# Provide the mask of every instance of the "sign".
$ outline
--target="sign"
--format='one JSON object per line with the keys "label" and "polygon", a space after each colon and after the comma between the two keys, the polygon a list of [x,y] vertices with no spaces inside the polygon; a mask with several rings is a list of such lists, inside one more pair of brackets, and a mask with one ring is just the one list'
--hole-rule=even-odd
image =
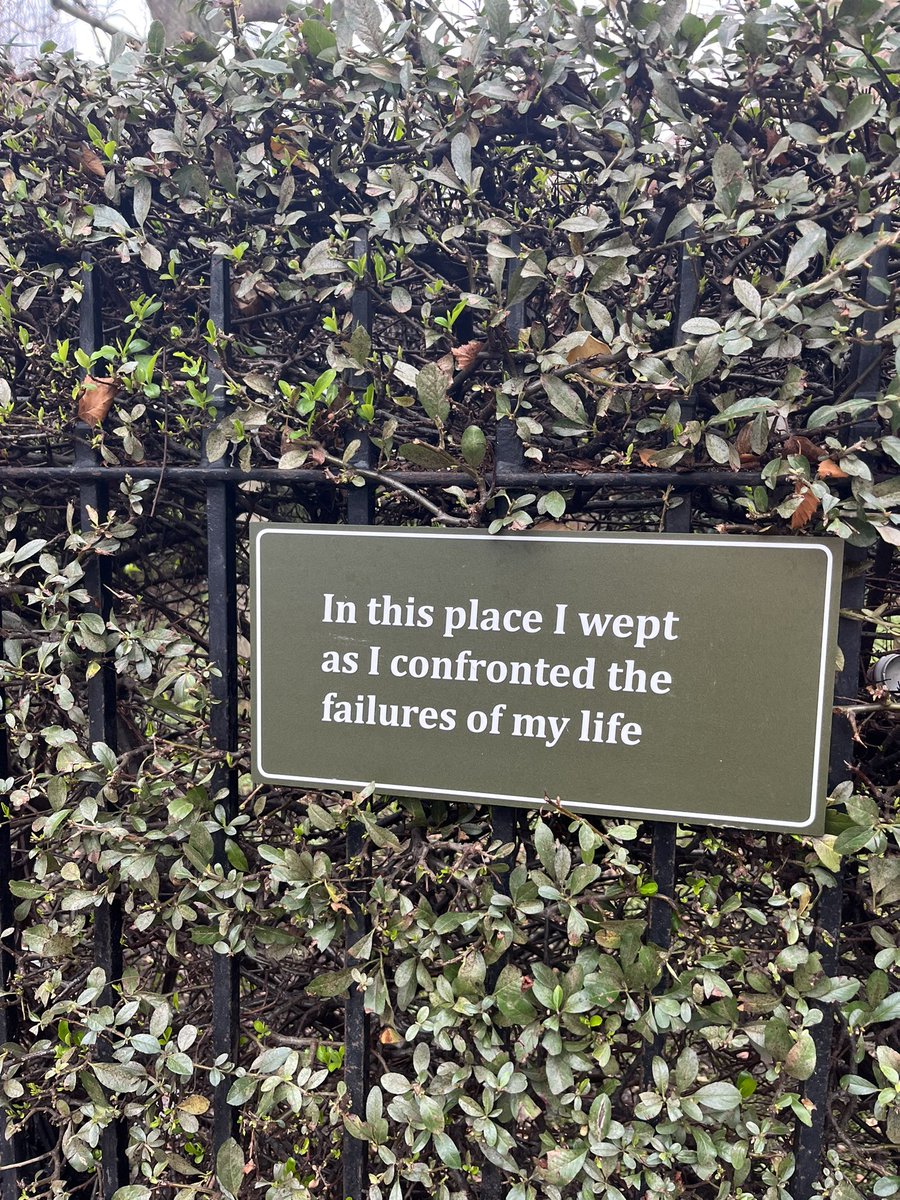
{"label": "sign", "polygon": [[842,546],[831,540],[596,533],[528,533],[496,537],[480,531],[299,525],[257,525],[252,542],[253,774],[258,783],[356,790],[372,783],[381,793],[532,807],[553,803],[583,813],[814,833],[822,829]]}

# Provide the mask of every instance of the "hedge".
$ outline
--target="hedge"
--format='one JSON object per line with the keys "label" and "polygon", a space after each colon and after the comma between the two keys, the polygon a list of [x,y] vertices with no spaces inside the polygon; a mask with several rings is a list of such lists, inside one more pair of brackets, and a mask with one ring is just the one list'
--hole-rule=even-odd
{"label": "hedge", "polygon": [[[803,1087],[815,1068],[814,1025],[837,1018],[821,1192],[831,1200],[898,1195],[900,993],[897,700],[863,679],[866,668],[900,636],[893,548],[900,542],[900,321],[894,317],[900,45],[895,5],[861,1],[737,5],[704,18],[677,4],[510,6],[499,0],[470,15],[436,5],[347,0],[340,12],[293,9],[279,25],[167,48],[156,25],[143,45],[116,40],[103,66],[50,50],[26,72],[3,68],[0,126],[0,469],[70,464],[79,407],[104,464],[197,466],[205,426],[212,460],[322,472],[322,489],[242,484],[239,519],[341,520],[356,439],[370,437],[381,477],[404,473],[405,492],[381,481],[377,519],[388,525],[448,521],[515,532],[539,520],[592,529],[657,529],[678,497],[654,473],[719,472],[694,493],[695,529],[843,537],[869,578],[859,693],[838,698],[853,727],[859,761],[838,783],[819,839],[682,827],[671,948],[663,953],[646,936],[654,892],[646,825],[532,813],[508,873],[484,808],[254,786],[242,722],[240,816],[227,822],[213,790],[202,490],[127,478],[84,533],[67,484],[6,478],[0,558],[7,769],[1,808],[11,837],[14,926],[2,929],[19,1032],[0,1052],[8,1131],[30,1131],[34,1198],[91,1195],[103,1132],[118,1115],[127,1120],[132,1179],[119,1200],[259,1193],[271,1200],[338,1194],[343,1131],[369,1142],[373,1199],[481,1197],[486,1163],[499,1169],[509,1200],[663,1198],[790,1200],[795,1128],[812,1120]],[[365,1120],[350,1115],[342,1077],[344,996],[364,988],[376,1048]],[[210,1045],[212,952],[241,954],[243,1024],[239,1063],[216,1062]],[[118,751],[90,739],[84,687],[101,655],[116,663]],[[124,910],[124,972],[113,990],[93,962],[93,918],[113,893]],[[842,871],[846,898],[837,971],[828,973],[813,942],[818,898]],[[77,347],[85,260],[104,286],[105,344],[92,356]],[[535,488],[497,487],[492,446],[496,427],[513,430]],[[113,557],[115,607],[108,623],[85,610],[84,572],[97,555]],[[211,1087],[227,1074],[241,1137],[215,1158],[209,1116]],[[226,338],[207,319],[211,255],[231,264],[234,324]],[[363,882],[369,926],[349,971],[343,961],[350,888]],[[680,262],[702,275],[698,313],[676,327]],[[214,415],[206,385],[209,350],[223,355],[230,415]],[[641,475],[642,486],[578,486],[588,471]],[[415,478],[448,466],[469,482],[442,490]],[[363,856],[344,862],[349,822],[365,825]],[[657,1031],[666,1048],[643,1080],[644,1047]],[[366,295],[373,311],[370,335],[355,325],[352,305]],[[565,471],[572,485],[548,490],[538,476]],[[765,713],[747,712],[765,755]]]}

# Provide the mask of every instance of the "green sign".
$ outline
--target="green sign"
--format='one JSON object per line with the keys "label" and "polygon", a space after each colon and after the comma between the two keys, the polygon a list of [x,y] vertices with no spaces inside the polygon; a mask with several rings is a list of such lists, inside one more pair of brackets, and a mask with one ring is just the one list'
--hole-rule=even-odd
{"label": "green sign", "polygon": [[830,540],[593,533],[489,535],[484,532],[262,524],[254,529],[252,552],[253,773],[259,783],[356,790],[370,784],[388,794],[535,807],[550,801],[577,812],[814,833],[822,830],[842,546]]}

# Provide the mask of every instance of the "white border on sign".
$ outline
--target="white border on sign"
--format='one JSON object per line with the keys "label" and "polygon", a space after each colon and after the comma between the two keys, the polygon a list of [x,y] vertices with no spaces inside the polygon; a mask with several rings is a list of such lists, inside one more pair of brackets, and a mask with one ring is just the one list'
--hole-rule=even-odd
{"label": "white border on sign", "polygon": [[[682,546],[695,549],[731,548],[738,546],[759,550],[819,551],[825,555],[827,564],[824,593],[818,695],[809,816],[804,822],[767,820],[765,825],[798,830],[806,829],[815,821],[815,806],[821,763],[823,712],[826,694],[828,654],[829,602],[831,593],[834,559],[832,548],[818,543],[773,541],[761,538],[705,539],[696,535],[689,537],[646,535],[633,537],[583,533],[570,541],[574,545],[601,544],[656,546]],[[506,801],[510,804],[538,808],[546,807],[546,798],[497,793],[468,792],[455,789],[423,788],[397,783],[272,774],[262,766],[261,723],[258,710],[262,676],[261,638],[256,635],[254,650],[257,683],[252,714],[256,732],[256,770],[260,776],[275,783],[290,783],[358,790],[372,785],[379,791],[426,798],[440,796],[488,802]],[[258,630],[261,570],[260,547],[266,535],[299,536],[377,537],[421,539],[443,539],[446,543],[482,540],[501,545],[514,539],[476,532],[458,535],[445,531],[337,526],[331,528],[278,525],[264,528],[256,535],[255,556],[255,585],[251,601],[254,633]],[[729,822],[753,821],[755,817],[695,812],[599,802],[577,801],[578,811],[601,815],[621,813],[639,817],[707,820]],[[526,542],[560,542],[560,535],[530,535]]]}

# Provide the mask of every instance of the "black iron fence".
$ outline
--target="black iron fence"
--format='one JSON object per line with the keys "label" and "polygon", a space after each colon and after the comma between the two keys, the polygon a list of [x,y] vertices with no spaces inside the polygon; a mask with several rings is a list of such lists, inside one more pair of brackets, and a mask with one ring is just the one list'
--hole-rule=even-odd
{"label": "black iron fence", "polygon": [[[318,468],[243,470],[227,462],[202,460],[198,466],[104,466],[91,446],[91,429],[79,423],[72,465],[2,466],[0,476],[11,490],[53,484],[77,494],[82,529],[87,532],[109,505],[109,488],[126,479],[155,481],[160,488],[203,490],[205,500],[210,659],[217,669],[212,678],[211,743],[218,755],[211,787],[230,821],[238,813],[238,607],[236,494],[241,483],[286,485],[300,492],[336,487]],[[627,470],[543,472],[527,468],[512,422],[499,421],[494,440],[495,482],[504,488],[537,491],[576,487],[581,495],[667,492],[664,526],[668,532],[689,533],[692,528],[692,495],[697,488],[741,489],[761,482],[756,470]],[[834,1022],[827,1004],[821,1022],[813,1026],[818,1065],[805,1087],[812,1120],[796,1125],[796,1171],[790,1186],[795,1200],[811,1198],[820,1167],[828,1108]],[[22,1033],[11,983],[21,951],[14,922],[12,839],[8,822],[0,821],[0,1044],[15,1041]],[[213,1050],[222,1061],[237,1062],[241,1027],[241,957],[213,950]],[[675,824],[657,823],[645,826],[652,841],[652,875],[660,890],[650,904],[649,939],[664,951],[672,942],[672,898],[679,872]],[[374,1061],[363,994],[354,986],[346,1002],[343,1070],[352,1112],[363,1116]],[[90,739],[117,750],[115,671],[112,662],[100,656],[87,674]],[[114,893],[94,911],[94,960],[106,975],[105,1002],[110,1002],[122,971],[122,909]],[[36,1155],[33,1129],[0,1125],[0,1200],[16,1200]],[[125,1121],[119,1118],[104,1129],[98,1155],[98,1194],[105,1200],[130,1182]],[[842,908],[841,881],[821,892],[814,941],[828,975],[837,970]],[[103,343],[102,282],[96,270],[85,271],[80,330],[81,348],[90,356]],[[864,282],[869,309],[864,324],[865,339],[852,375],[862,381],[858,395],[875,397],[878,379],[874,321],[879,320],[878,295]],[[347,1133],[343,1141],[341,1196],[359,1200],[368,1194],[367,1143]],[[838,696],[857,694],[862,625],[842,617],[838,636],[844,661],[835,685]],[[676,335],[696,311],[703,264],[687,243],[681,257]],[[91,611],[107,621],[113,605],[110,557],[90,555],[85,580]],[[229,332],[230,284],[226,260],[213,258],[208,315],[219,333]],[[239,1135],[237,1108],[226,1101],[231,1079],[225,1074],[213,1088],[213,1146]],[[347,487],[345,511],[348,523],[362,525],[374,522],[379,483],[367,478],[363,486]],[[836,717],[831,740],[831,782],[845,778],[853,750],[850,726]],[[522,835],[518,811],[499,807],[491,814],[497,842],[506,847]],[[365,930],[365,893],[362,884],[350,897],[346,954]],[[470,476],[449,470],[415,472],[414,483],[419,489],[471,484]],[[226,397],[218,350],[210,351],[208,390],[219,418],[225,415]],[[851,569],[842,589],[843,610],[858,610],[865,602],[865,572]],[[354,823],[346,838],[346,857],[365,877],[363,828]],[[505,1196],[503,1173],[486,1163],[480,1193],[491,1200]],[[372,446],[362,430],[352,466],[366,473],[374,463]],[[366,292],[358,290],[353,304],[354,321],[369,329],[372,317]],[[526,318],[521,303],[509,313],[508,332],[514,341]],[[646,1046],[645,1078],[655,1055],[664,1052],[664,1037],[658,1033]],[[4,727],[0,726],[0,779],[10,775]],[[223,834],[215,846],[215,860],[226,866]],[[885,275],[885,263],[876,259],[868,276]],[[685,422],[694,415],[694,399],[681,405]],[[858,565],[863,553],[850,550],[849,563]]]}

